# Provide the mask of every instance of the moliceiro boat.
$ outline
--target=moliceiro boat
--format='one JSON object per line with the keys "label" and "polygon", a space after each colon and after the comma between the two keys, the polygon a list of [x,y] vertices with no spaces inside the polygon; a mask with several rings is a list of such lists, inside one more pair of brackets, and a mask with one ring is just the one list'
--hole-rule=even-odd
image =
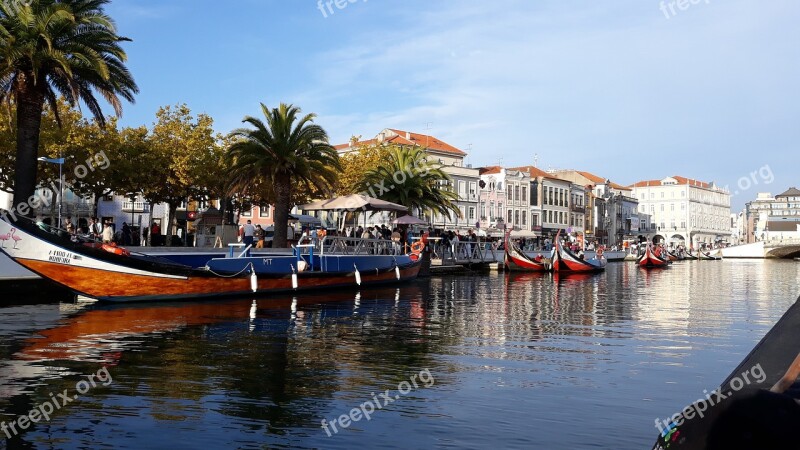
{"label": "moliceiro boat", "polygon": [[607,263],[606,259],[603,257],[602,252],[598,252],[594,258],[588,259],[584,259],[576,255],[571,251],[563,246],[559,237],[560,231],[555,238],[555,248],[552,265],[554,272],[574,273],[575,272],[599,272],[604,271]]}
{"label": "moliceiro boat", "polygon": [[645,252],[641,255],[637,261],[637,264],[642,267],[649,268],[657,268],[668,267],[671,262],[669,260],[662,258],[660,254],[653,250],[652,245],[647,245]]}
{"label": "moliceiro boat", "polygon": [[525,255],[519,248],[510,238],[510,232],[507,232],[505,236],[504,248],[505,248],[504,260],[506,268],[510,271],[531,272],[543,272],[552,270],[552,259],[545,258],[540,255],[532,259]]}
{"label": "moliceiro boat", "polygon": [[[26,218],[11,219],[0,209],[0,234],[11,237],[0,242],[0,250],[16,262],[34,273],[66,287],[78,294],[100,300],[114,302],[181,299],[247,295],[287,291],[306,291],[338,287],[363,286],[408,281],[417,278],[421,265],[421,254],[424,244],[415,246],[410,254],[388,254],[390,247],[357,239],[331,238],[296,247],[293,255],[249,256],[248,248],[236,257],[208,259],[202,267],[192,267],[158,257],[133,253],[119,247],[89,243],[76,243],[66,237],[44,230]],[[335,247],[340,250],[331,254]]]}

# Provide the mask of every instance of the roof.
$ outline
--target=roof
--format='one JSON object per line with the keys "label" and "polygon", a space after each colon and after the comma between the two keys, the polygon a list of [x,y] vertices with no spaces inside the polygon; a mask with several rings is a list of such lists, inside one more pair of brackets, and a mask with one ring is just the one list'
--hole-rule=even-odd
{"label": "roof", "polygon": [[561,179],[554,175],[550,173],[544,171],[534,166],[522,166],[520,167],[511,168],[511,170],[514,170],[527,172],[530,174],[531,178],[542,177],[554,179],[561,180]]}
{"label": "roof", "polygon": [[[608,180],[601,177],[586,171],[576,171],[577,173],[586,178],[595,184],[604,184]],[[630,190],[630,187],[625,186],[612,182],[608,185],[613,189],[622,190]]]}
{"label": "roof", "polygon": [[386,141],[401,145],[418,145],[430,150],[461,156],[467,156],[466,152],[459,149],[432,136],[395,129],[388,129],[398,135],[387,138]]}
{"label": "roof", "polygon": [[786,192],[775,196],[778,197],[791,197],[800,196],[800,190],[794,187],[790,187]]}
{"label": "roof", "polygon": [[767,225],[769,232],[796,232],[800,223],[800,222],[796,221],[783,220],[779,221],[768,221]]}
{"label": "roof", "polygon": [[334,147],[337,151],[344,150],[349,148],[362,147],[376,144],[378,139],[371,139],[369,140],[359,141],[354,143],[350,142],[343,144],[335,145]]}
{"label": "roof", "polygon": [[[678,176],[673,176],[669,178],[675,179],[678,185],[687,185],[704,188],[709,188],[712,186],[708,183],[684,177]],[[646,180],[644,181],[640,181],[630,186],[634,188],[643,187],[653,187],[662,186],[662,180]]]}
{"label": "roof", "polygon": [[484,167],[479,169],[479,171],[480,175],[497,174],[501,173],[502,169],[502,167],[498,166],[491,166],[487,167]]}

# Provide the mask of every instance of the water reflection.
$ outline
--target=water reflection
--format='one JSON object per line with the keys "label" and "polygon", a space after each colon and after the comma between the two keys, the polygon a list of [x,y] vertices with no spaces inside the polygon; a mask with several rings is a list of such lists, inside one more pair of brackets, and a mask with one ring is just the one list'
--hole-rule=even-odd
{"label": "water reflection", "polygon": [[[109,387],[92,390],[83,399],[10,442],[12,446],[87,448],[104,441],[118,447],[276,447],[349,448],[369,442],[391,447],[445,446],[475,448],[500,444],[504,447],[575,448],[593,446],[621,448],[615,436],[625,436],[632,449],[652,444],[651,418],[667,414],[717,384],[796,297],[799,265],[780,262],[723,262],[677,263],[667,270],[647,271],[630,264],[611,264],[605,274],[562,277],[545,274],[494,273],[423,280],[405,286],[254,299],[163,304],[42,306],[24,310],[2,309],[0,379],[0,411],[10,416],[23,414],[54,392],[73,387],[80,376],[106,365],[115,380]],[[433,387],[416,390],[379,413],[329,439],[320,429],[320,420],[335,418],[426,368],[437,379]]]}

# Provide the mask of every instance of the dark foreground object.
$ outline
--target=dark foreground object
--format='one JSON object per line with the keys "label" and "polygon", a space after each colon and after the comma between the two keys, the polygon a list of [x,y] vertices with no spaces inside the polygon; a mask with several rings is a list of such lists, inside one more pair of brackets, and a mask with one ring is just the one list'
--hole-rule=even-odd
{"label": "dark foreground object", "polygon": [[797,392],[793,387],[785,395],[767,392],[786,372],[800,351],[800,302],[796,301],[715,392],[704,399],[686,407],[673,418],[673,422],[663,428],[653,450],[674,449],[794,449],[800,448],[796,432],[800,423],[800,408],[794,400]]}

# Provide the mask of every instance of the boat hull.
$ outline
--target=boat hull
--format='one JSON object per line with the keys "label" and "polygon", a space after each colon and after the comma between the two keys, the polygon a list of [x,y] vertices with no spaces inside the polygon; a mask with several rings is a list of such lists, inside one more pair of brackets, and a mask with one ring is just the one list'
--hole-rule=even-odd
{"label": "boat hull", "polygon": [[[0,249],[20,265],[37,274],[69,289],[78,294],[105,301],[123,302],[128,301],[168,300],[261,294],[290,291],[307,291],[340,287],[359,286],[408,281],[417,277],[421,266],[421,258],[407,259],[393,267],[385,267],[385,257],[379,257],[375,266],[364,264],[346,270],[322,272],[313,271],[296,273],[274,273],[257,275],[254,288],[250,272],[231,275],[220,275],[208,270],[197,269],[170,263],[165,264],[156,258],[144,256],[122,256],[77,244],[40,230],[34,226],[0,220],[0,234],[10,234],[16,237],[11,244],[3,245]],[[359,261],[369,261],[366,256]]]}
{"label": "boat hull", "polygon": [[556,246],[553,261],[553,272],[585,273],[600,272],[604,271],[607,261],[603,257],[587,260],[581,259],[570,251],[563,247],[557,234],[556,239]]}
{"label": "boat hull", "polygon": [[540,260],[528,258],[511,240],[507,233],[504,246],[505,248],[504,260],[507,270],[518,272],[546,272],[551,270],[552,266],[551,260],[544,258]]}
{"label": "boat hull", "polygon": [[649,268],[665,268],[670,265],[670,261],[661,258],[655,255],[652,250],[648,247],[643,255],[639,259],[637,263],[640,267]]}

